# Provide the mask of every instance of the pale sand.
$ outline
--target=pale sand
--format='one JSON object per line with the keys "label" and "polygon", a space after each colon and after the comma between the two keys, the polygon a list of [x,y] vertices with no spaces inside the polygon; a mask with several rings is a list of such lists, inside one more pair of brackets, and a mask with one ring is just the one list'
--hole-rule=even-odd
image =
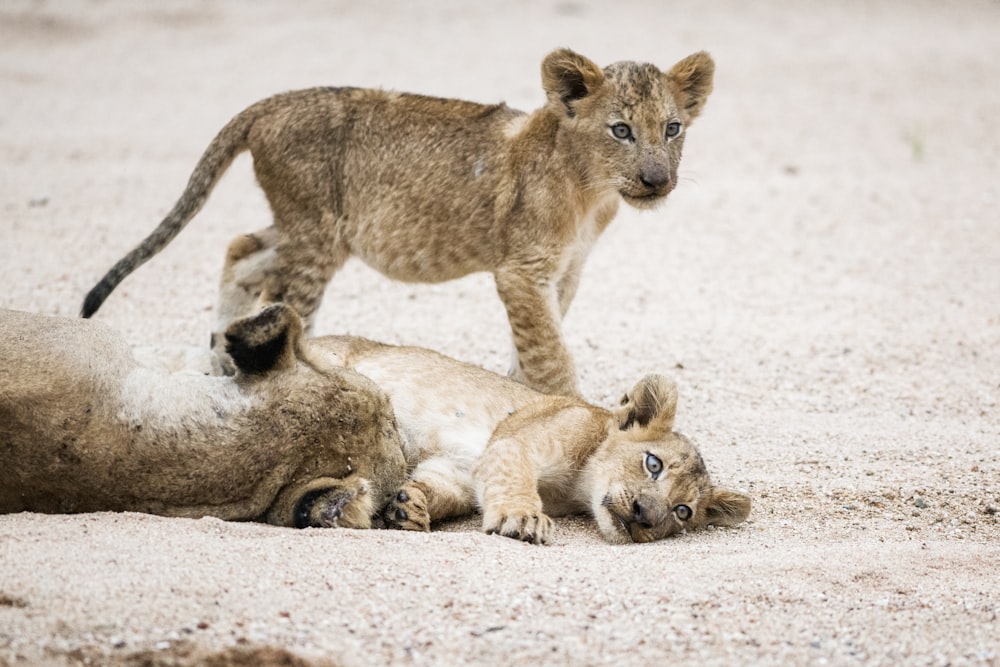
{"label": "pale sand", "polygon": [[[680,188],[659,212],[623,211],[593,252],[565,329],[587,397],[606,405],[645,372],[669,372],[681,385],[679,427],[699,443],[717,482],[748,490],[756,502],[749,523],[643,546],[609,547],[586,520],[559,520],[555,544],[542,549],[479,533],[474,519],[431,534],[300,530],[124,514],[0,516],[0,664],[517,664],[916,664],[1000,664],[1000,462],[1000,191],[1000,3],[792,3],[561,2],[445,3],[258,2],[109,2],[5,2],[0,8],[0,306],[74,316],[90,286],[171,207],[204,145],[232,114],[272,92],[315,85],[375,86],[534,108],[542,102],[537,65],[551,47],[570,46],[602,63],[633,58],[666,66],[694,50],[709,49],[718,61],[716,90],[688,138]],[[230,236],[267,225],[268,212],[244,156],[204,211],[169,249],[126,281],[98,314],[135,343],[207,343],[222,252]],[[332,281],[316,331],[347,332],[430,347],[503,372],[509,347],[504,316],[488,275],[433,287],[391,283],[355,261]]]}

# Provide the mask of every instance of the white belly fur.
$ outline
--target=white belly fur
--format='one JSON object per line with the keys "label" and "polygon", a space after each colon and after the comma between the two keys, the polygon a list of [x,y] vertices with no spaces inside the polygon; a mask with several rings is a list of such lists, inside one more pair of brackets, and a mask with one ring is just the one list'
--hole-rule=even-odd
{"label": "white belly fur", "polygon": [[[497,425],[526,401],[518,398],[496,399],[501,392],[490,392],[479,377],[477,381],[465,381],[459,376],[440,373],[440,368],[427,367],[413,358],[393,359],[377,357],[358,359],[351,367],[376,382],[390,396],[404,443],[404,454],[411,469],[421,463],[435,459],[434,465],[443,465],[443,460],[453,462],[455,472],[471,473],[472,466],[482,453]],[[497,377],[496,381],[507,382],[506,378]],[[441,381],[443,375],[448,379]]]}

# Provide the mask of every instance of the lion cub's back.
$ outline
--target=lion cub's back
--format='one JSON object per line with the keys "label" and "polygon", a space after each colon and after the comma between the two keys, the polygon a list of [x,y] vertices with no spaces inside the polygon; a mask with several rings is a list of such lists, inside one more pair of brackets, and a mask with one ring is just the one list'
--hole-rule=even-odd
{"label": "lion cub's back", "polygon": [[506,147],[511,126],[525,114],[502,104],[488,104],[363,88],[318,88],[282,94],[259,103],[246,112],[257,116],[247,138],[257,177],[275,211],[276,220],[286,235],[316,243],[318,212],[323,212],[325,222],[320,228],[332,236],[323,242],[335,242],[383,274],[401,281],[439,282],[490,269],[497,263],[494,217],[496,194],[510,178]]}

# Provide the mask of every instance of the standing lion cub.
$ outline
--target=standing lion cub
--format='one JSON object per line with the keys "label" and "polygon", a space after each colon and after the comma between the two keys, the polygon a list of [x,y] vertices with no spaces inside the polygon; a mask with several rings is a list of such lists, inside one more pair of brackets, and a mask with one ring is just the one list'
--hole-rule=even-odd
{"label": "standing lion cub", "polygon": [[385,510],[388,525],[411,530],[429,530],[432,521],[482,511],[484,531],[540,544],[550,540],[553,516],[587,512],[593,516],[604,539],[614,543],[647,542],[711,524],[734,525],[743,522],[751,509],[748,495],[714,486],[698,450],[686,437],[672,430],[677,402],[676,384],[661,375],[646,375],[625,396],[613,412],[587,404],[579,398],[544,395],[501,376],[422,348],[390,346],[360,338],[324,336],[312,340],[315,356],[368,376],[390,396],[411,475]]}
{"label": "standing lion cub", "polygon": [[278,300],[293,306],[310,325],[328,281],[352,254],[389,277],[404,281],[439,282],[490,270],[507,312],[515,349],[510,375],[543,393],[578,394],[575,369],[559,327],[574,297],[588,252],[616,213],[620,200],[638,208],[652,208],[674,189],[687,127],[701,112],[713,86],[714,62],[706,52],[690,55],[665,72],[650,64],[619,62],[603,68],[567,48],[550,52],[540,66],[547,103],[529,115],[507,107],[357,88],[316,88],[278,95],[256,103],[232,119],[209,144],[175,207],[147,238],[118,262],[87,295],[81,314],[89,318],[127,275],[164,248],[202,207],[214,186],[239,152],[251,151],[255,173],[274,213],[274,226],[237,240],[230,248],[230,260],[247,260],[223,276],[214,346],[228,322]]}

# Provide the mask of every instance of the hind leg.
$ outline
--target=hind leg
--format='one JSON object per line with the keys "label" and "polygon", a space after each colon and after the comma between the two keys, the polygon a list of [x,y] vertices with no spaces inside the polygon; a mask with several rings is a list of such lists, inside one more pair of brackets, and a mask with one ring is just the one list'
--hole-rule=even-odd
{"label": "hind leg", "polygon": [[265,272],[256,308],[261,308],[273,303],[282,302],[293,307],[301,316],[307,334],[311,333],[312,326],[327,284],[335,273],[343,266],[349,256],[349,251],[345,244],[337,242],[335,233],[336,223],[332,216],[322,215],[320,219],[307,224],[291,227],[292,233],[283,233],[276,244],[274,259]]}

